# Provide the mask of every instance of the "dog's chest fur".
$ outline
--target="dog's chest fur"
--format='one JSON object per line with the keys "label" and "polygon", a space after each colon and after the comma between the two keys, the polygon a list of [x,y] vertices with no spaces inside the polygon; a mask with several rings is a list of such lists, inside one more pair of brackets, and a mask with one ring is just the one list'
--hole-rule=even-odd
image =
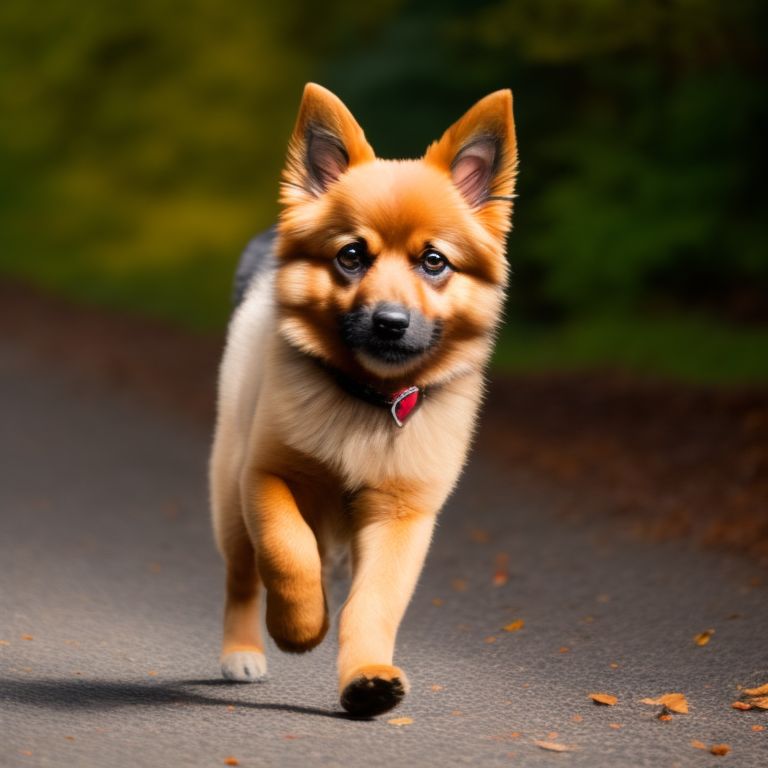
{"label": "dog's chest fur", "polygon": [[331,377],[303,355],[289,347],[278,334],[273,295],[274,279],[272,272],[256,278],[232,320],[221,373],[220,394],[220,417],[236,422],[242,462],[268,460],[278,444],[318,462],[340,478],[346,490],[385,486],[392,482],[430,489],[432,497],[447,497],[464,463],[482,390],[482,377],[472,373],[432,391],[402,429],[397,427],[387,410],[366,403],[341,390]]}

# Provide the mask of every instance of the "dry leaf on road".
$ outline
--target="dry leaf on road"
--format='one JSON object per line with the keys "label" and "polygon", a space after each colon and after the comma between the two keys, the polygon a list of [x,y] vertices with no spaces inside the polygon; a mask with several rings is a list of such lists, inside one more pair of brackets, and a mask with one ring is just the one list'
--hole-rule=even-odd
{"label": "dry leaf on road", "polygon": [[604,693],[590,693],[588,695],[591,700],[597,704],[612,706],[616,704],[618,700],[617,697],[610,694]]}
{"label": "dry leaf on road", "polygon": [[523,619],[518,619],[506,625],[503,628],[504,631],[512,633],[520,630],[524,627],[525,623]]}
{"label": "dry leaf on road", "polygon": [[398,726],[405,726],[409,725],[413,723],[413,719],[409,717],[401,717],[397,718],[394,718],[387,721],[389,725]]}
{"label": "dry leaf on road", "polygon": [[768,684],[764,684],[756,688],[748,689],[743,689],[742,693],[749,696],[759,696],[768,695]]}
{"label": "dry leaf on road", "polygon": [[717,756],[723,756],[728,754],[731,750],[730,746],[726,744],[716,744],[711,746],[710,753]]}
{"label": "dry leaf on road", "polygon": [[671,712],[682,714],[688,713],[688,703],[683,693],[668,693],[654,699],[650,698],[641,699],[641,703],[652,705],[659,705],[664,707]]}
{"label": "dry leaf on road", "polygon": [[746,711],[752,709],[752,704],[746,702],[740,701],[736,701],[731,704],[732,708],[739,710]]}
{"label": "dry leaf on road", "polygon": [[707,748],[706,744],[698,740],[693,740],[690,742],[691,746],[697,749],[699,749],[706,750]]}
{"label": "dry leaf on road", "polygon": [[714,629],[708,629],[694,636],[694,643],[698,646],[704,646],[708,644],[715,631]]}
{"label": "dry leaf on road", "polygon": [[752,706],[761,709],[768,709],[768,696],[763,696],[762,697],[752,698],[749,702]]}
{"label": "dry leaf on road", "polygon": [[575,747],[554,742],[537,740],[534,740],[534,744],[538,747],[545,750],[557,752],[563,752],[574,751]]}

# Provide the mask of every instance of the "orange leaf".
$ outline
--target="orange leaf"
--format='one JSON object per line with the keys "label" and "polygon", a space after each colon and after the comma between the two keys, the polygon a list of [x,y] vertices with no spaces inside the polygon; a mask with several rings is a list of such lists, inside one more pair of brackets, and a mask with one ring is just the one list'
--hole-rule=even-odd
{"label": "orange leaf", "polygon": [[540,748],[545,750],[557,752],[563,752],[574,751],[574,747],[555,742],[536,740],[534,740],[534,744]]}
{"label": "orange leaf", "polygon": [[503,627],[503,630],[510,633],[519,631],[524,627],[525,623],[523,619],[517,619],[508,624]]}
{"label": "orange leaf", "polygon": [[730,746],[726,744],[716,744],[711,746],[710,750],[711,754],[718,756],[723,756],[728,754],[731,750]]}
{"label": "orange leaf", "polygon": [[743,689],[742,693],[749,696],[759,696],[768,695],[768,684],[764,684],[756,688],[748,689]]}
{"label": "orange leaf", "polygon": [[647,698],[641,700],[641,703],[652,705],[660,705],[672,712],[684,714],[688,712],[688,704],[684,694],[680,693],[669,693],[661,696],[655,699]]}
{"label": "orange leaf", "polygon": [[759,697],[751,699],[749,703],[753,706],[762,709],[768,709],[768,696]]}
{"label": "orange leaf", "polygon": [[714,629],[708,629],[696,635],[695,635],[693,639],[695,644],[698,646],[704,646],[708,644],[715,631]]}
{"label": "orange leaf", "polygon": [[618,700],[617,697],[610,694],[604,693],[591,693],[588,695],[591,700],[597,704],[612,706],[616,704]]}
{"label": "orange leaf", "polygon": [[233,756],[229,756],[224,759],[224,764],[228,766],[237,766],[240,764],[238,759]]}
{"label": "orange leaf", "polygon": [[692,740],[691,742],[691,746],[697,749],[699,749],[706,750],[707,748],[706,744],[698,740]]}
{"label": "orange leaf", "polygon": [[731,704],[731,707],[738,710],[746,711],[752,709],[752,704],[740,701],[736,701]]}
{"label": "orange leaf", "polygon": [[759,725],[753,725],[752,727],[752,731],[759,732],[764,730],[766,728],[762,725],[757,724]]}
{"label": "orange leaf", "polygon": [[413,719],[409,717],[400,717],[398,718],[394,718],[387,721],[390,725],[401,727],[399,726],[405,726],[409,725],[413,723]]}

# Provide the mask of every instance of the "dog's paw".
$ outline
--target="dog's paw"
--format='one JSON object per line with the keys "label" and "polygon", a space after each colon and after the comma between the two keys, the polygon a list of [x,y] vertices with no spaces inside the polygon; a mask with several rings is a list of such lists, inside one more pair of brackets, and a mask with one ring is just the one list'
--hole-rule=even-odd
{"label": "dog's paw", "polygon": [[221,672],[225,679],[235,682],[251,683],[264,681],[267,677],[267,663],[264,654],[258,651],[243,651],[231,651],[221,657]]}
{"label": "dog's paw", "polygon": [[349,714],[359,717],[372,717],[387,712],[399,704],[409,689],[409,684],[405,674],[400,668],[384,665],[373,665],[357,669],[343,688],[340,701],[342,706]]}
{"label": "dog's paw", "polygon": [[326,604],[321,592],[320,600],[308,600],[297,602],[284,600],[272,592],[268,592],[267,601],[266,622],[269,633],[280,650],[290,653],[304,653],[310,651],[322,642],[329,628],[329,622]]}

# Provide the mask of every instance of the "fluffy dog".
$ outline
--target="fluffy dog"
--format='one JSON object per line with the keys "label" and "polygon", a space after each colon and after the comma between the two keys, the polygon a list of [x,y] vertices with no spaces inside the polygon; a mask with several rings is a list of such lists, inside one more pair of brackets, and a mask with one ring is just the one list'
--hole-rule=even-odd
{"label": "fluffy dog", "polygon": [[501,315],[508,269],[504,251],[510,224],[517,158],[510,90],[497,91],[478,102],[417,160],[378,160],[353,116],[336,96],[316,84],[306,85],[280,188],[282,208],[276,232],[253,241],[240,277],[242,300],[233,316],[220,374],[217,426],[209,469],[215,537],[227,565],[222,671],[227,680],[253,682],[267,675],[260,621],[261,586],[266,587],[266,626],[279,649],[303,653],[321,643],[329,624],[323,575],[340,547],[351,553],[352,584],[340,616],[339,685],[342,706],[353,715],[372,716],[393,708],[409,689],[406,674],[393,664],[396,633],[420,573],[438,513],[454,486],[465,462],[483,390],[484,373]]}

